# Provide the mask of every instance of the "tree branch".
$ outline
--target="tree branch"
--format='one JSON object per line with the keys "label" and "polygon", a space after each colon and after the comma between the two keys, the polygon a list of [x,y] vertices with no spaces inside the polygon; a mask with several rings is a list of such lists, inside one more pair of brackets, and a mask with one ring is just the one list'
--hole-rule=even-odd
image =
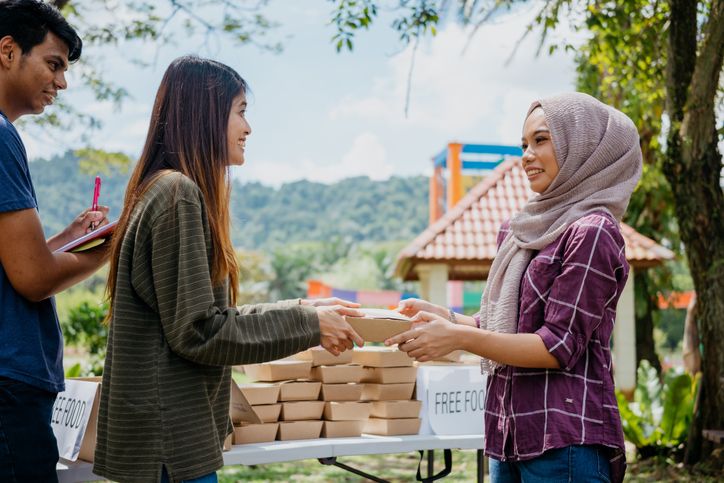
{"label": "tree branch", "polygon": [[696,159],[716,141],[711,138],[716,135],[714,109],[714,105],[724,58],[724,0],[717,0],[712,3],[709,19],[703,29],[704,34],[700,50],[693,73],[682,128],[682,137],[691,136],[693,142],[689,145],[683,145],[684,149],[692,149],[692,157]]}

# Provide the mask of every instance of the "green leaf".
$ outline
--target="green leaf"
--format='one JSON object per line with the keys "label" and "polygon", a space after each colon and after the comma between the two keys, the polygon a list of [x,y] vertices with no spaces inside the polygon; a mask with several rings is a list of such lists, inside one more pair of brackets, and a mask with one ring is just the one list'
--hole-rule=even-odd
{"label": "green leaf", "polygon": [[65,377],[68,378],[80,377],[81,373],[81,363],[77,363],[70,367],[69,367],[65,374]]}

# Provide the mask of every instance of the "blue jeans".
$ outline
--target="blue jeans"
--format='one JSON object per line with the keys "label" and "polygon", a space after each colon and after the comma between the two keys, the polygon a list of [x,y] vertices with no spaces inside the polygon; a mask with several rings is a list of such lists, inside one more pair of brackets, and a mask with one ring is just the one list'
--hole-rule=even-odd
{"label": "blue jeans", "polygon": [[491,458],[489,463],[491,483],[554,483],[591,482],[610,483],[610,465],[606,450],[598,446],[584,446],[575,445],[547,451],[540,456],[530,460],[523,461],[503,462]]}
{"label": "blue jeans", "polygon": [[55,393],[48,392],[16,380],[0,377],[0,481],[4,483],[27,482],[57,482],[56,466],[59,456],[56,439],[50,425],[52,410],[56,397]]}
{"label": "blue jeans", "polygon": [[[188,480],[182,480],[181,483],[218,483],[218,480],[216,472],[211,473],[201,477]],[[164,466],[160,483],[169,483],[168,475]]]}

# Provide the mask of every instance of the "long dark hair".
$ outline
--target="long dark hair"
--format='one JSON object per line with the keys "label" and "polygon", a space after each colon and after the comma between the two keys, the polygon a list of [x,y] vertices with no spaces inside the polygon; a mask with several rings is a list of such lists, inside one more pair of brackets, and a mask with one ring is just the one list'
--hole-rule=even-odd
{"label": "long dark hair", "polygon": [[230,184],[228,173],[228,156],[227,133],[229,116],[234,98],[247,92],[247,85],[240,75],[228,66],[215,61],[194,56],[184,56],[173,61],[166,71],[156,96],[145,146],[127,186],[123,211],[113,237],[107,293],[112,305],[114,296],[121,244],[128,226],[129,219],[141,197],[154,181],[167,170],[178,171],[194,181],[203,195],[211,233],[212,249],[211,277],[214,284],[218,285],[230,279],[231,305],[236,303],[238,280],[238,266],[230,236],[230,218],[229,214]]}

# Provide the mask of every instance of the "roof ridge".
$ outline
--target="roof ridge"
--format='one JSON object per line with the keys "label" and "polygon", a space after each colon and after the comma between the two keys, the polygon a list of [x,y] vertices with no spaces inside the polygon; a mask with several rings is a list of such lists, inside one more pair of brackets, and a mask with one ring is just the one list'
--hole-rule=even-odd
{"label": "roof ridge", "polygon": [[502,180],[513,168],[520,158],[518,157],[511,157],[503,160],[499,165],[495,167],[491,174],[487,175],[481,182],[477,184],[450,209],[437,220],[426,228],[423,232],[405,247],[398,255],[397,259],[414,256],[420,249],[430,242],[463,215],[467,209],[484,196]]}

